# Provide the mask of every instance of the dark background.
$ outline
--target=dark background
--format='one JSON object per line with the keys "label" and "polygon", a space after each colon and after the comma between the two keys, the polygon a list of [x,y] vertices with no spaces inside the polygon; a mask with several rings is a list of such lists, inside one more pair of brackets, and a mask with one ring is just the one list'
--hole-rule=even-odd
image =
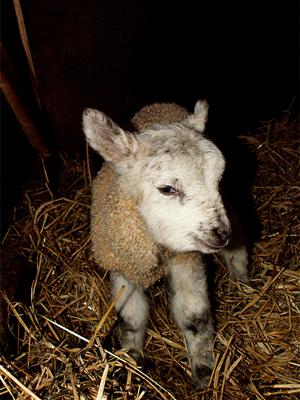
{"label": "dark background", "polygon": [[[32,54],[44,107],[43,120],[39,130],[55,154],[61,149],[72,154],[85,149],[81,125],[81,114],[84,107],[94,107],[106,112],[118,123],[123,124],[142,106],[157,101],[174,101],[192,110],[197,98],[208,98],[213,130],[224,139],[255,128],[259,120],[279,116],[282,110],[292,107],[293,112],[298,112],[299,70],[299,1],[250,1],[238,2],[204,1],[153,1],[49,0],[28,0],[21,2]],[[34,164],[35,155],[7,103],[2,98],[1,111],[1,153],[2,196],[1,215],[2,230],[7,227],[12,207],[17,200],[24,180],[28,178]],[[14,67],[24,101],[35,121],[40,121],[41,117],[32,94],[28,68],[20,40],[12,2],[5,0],[2,4],[2,41]]]}

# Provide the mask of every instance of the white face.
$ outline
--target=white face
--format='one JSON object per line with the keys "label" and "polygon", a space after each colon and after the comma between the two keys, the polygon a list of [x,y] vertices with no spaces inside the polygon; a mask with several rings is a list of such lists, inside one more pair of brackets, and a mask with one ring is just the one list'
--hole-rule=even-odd
{"label": "white face", "polygon": [[176,128],[164,131],[160,130],[142,133],[139,144],[143,151],[141,157],[137,156],[137,161],[135,173],[139,175],[137,184],[141,197],[139,210],[154,240],[158,243],[175,251],[200,251],[204,253],[212,253],[217,251],[228,244],[230,233],[230,224],[225,211],[219,191],[219,184],[224,170],[225,164],[223,156],[214,144],[203,137],[199,133],[189,129],[182,130],[179,124]]}

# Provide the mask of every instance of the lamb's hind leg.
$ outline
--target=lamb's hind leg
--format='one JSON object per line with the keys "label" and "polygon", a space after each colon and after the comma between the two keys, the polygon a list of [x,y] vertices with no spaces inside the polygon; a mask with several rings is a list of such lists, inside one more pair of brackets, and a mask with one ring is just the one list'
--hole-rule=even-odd
{"label": "lamb's hind leg", "polygon": [[249,279],[248,274],[248,254],[246,245],[242,245],[238,247],[235,247],[230,245],[220,251],[220,254],[223,258],[227,267],[229,274],[232,279],[238,280],[244,282],[248,282]]}
{"label": "lamb's hind leg", "polygon": [[246,236],[244,230],[236,213],[232,208],[228,207],[228,212],[230,217],[232,228],[232,236],[231,241],[228,246],[222,249],[219,254],[223,257],[229,273],[232,279],[239,280],[245,282],[249,281],[248,272],[248,254],[246,240]]}
{"label": "lamb's hind leg", "polygon": [[213,361],[212,351],[213,333],[213,325],[209,298],[207,288],[207,279],[204,266],[200,256],[195,253],[184,253],[173,258],[170,264],[171,281],[173,294],[172,304],[175,318],[185,337],[187,345],[189,357],[191,363],[193,379],[197,388],[206,387],[210,378]]}
{"label": "lamb's hind leg", "polygon": [[119,319],[120,339],[121,347],[129,350],[129,354],[138,362],[140,362],[141,358],[144,339],[148,318],[149,308],[147,297],[142,286],[136,286],[126,279],[123,275],[116,273],[111,273],[112,293],[114,297],[124,285],[125,288],[115,306]]}

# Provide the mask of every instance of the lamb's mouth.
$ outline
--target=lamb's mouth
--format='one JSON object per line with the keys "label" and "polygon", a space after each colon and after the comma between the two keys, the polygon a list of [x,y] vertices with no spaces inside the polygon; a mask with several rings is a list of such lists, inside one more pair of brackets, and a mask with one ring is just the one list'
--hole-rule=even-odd
{"label": "lamb's mouth", "polygon": [[217,246],[213,244],[203,240],[196,236],[194,236],[194,239],[197,244],[199,244],[205,248],[213,252],[214,251],[216,252],[220,250],[225,247],[228,243],[227,241],[224,245],[218,246]]}

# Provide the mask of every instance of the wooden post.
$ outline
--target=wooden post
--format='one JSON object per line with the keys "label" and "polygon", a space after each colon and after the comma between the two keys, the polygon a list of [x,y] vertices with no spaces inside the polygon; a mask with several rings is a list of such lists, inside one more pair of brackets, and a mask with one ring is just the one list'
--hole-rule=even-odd
{"label": "wooden post", "polygon": [[35,151],[39,154],[40,157],[45,158],[49,157],[51,153],[49,147],[45,143],[40,132],[37,129],[25,105],[20,96],[16,87],[16,83],[14,84],[10,78],[9,69],[10,64],[7,56],[2,44],[0,44],[1,53],[2,69],[0,76],[0,88],[8,102],[14,113],[24,132]]}

